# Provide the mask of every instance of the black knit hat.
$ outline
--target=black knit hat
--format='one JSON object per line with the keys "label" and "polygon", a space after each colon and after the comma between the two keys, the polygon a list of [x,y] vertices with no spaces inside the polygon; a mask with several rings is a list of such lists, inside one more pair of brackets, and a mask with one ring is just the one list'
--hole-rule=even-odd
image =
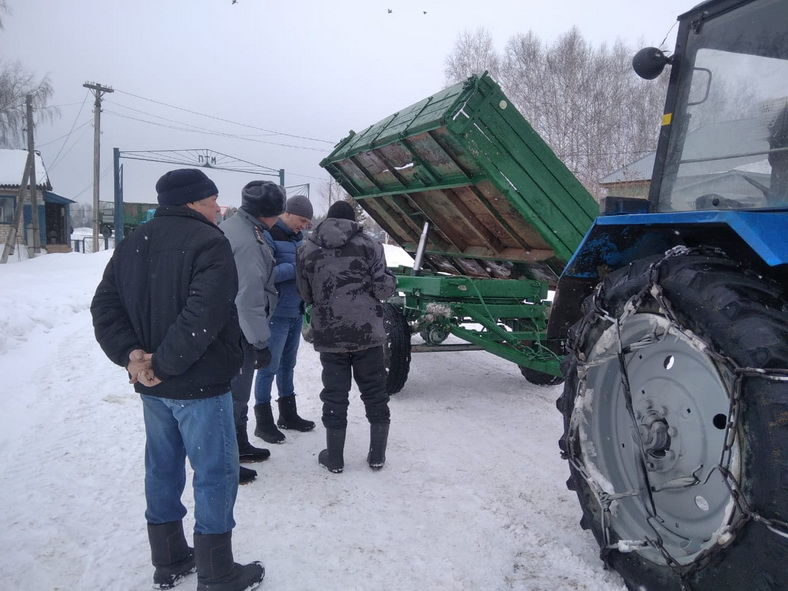
{"label": "black knit hat", "polygon": [[352,205],[346,201],[337,201],[329,207],[326,217],[331,218],[348,219],[346,220],[356,221],[355,211]]}
{"label": "black knit hat", "polygon": [[198,169],[176,169],[166,173],[158,180],[155,187],[158,194],[158,204],[163,205],[180,205],[201,200],[218,194],[218,189],[214,182]]}
{"label": "black knit hat", "polygon": [[254,217],[275,217],[280,215],[284,212],[286,196],[282,187],[271,181],[262,181],[256,180],[248,183],[242,190],[242,209]]}

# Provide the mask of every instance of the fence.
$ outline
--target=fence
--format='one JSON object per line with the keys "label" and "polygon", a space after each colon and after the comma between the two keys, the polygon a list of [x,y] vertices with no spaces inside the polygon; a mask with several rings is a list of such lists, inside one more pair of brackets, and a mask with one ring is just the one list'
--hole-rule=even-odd
{"label": "fence", "polygon": [[[72,238],[71,242],[74,252],[89,253],[93,253],[93,240],[92,235],[80,238]],[[99,251],[114,248],[115,242],[113,237],[101,236],[99,239]]]}

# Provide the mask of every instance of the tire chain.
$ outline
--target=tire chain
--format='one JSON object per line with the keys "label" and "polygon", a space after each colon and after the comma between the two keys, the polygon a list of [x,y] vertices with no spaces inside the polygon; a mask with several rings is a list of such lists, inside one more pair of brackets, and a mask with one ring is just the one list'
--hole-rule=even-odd
{"label": "tire chain", "polygon": [[[586,370],[589,366],[610,360],[612,356],[607,356],[589,365],[582,352],[577,350],[577,341],[591,322],[588,318],[592,316],[615,325],[618,338],[617,356],[622,377],[622,385],[629,415],[639,434],[632,406],[631,393],[625,363],[625,352],[620,336],[621,323],[640,309],[647,298],[652,298],[660,307],[674,330],[700,346],[714,360],[723,379],[730,385],[731,396],[724,443],[719,465],[715,468],[723,477],[741,517],[736,524],[732,523],[737,515],[735,511],[731,513],[726,544],[730,543],[750,519],[759,522],[776,535],[788,538],[788,523],[763,517],[751,508],[730,468],[741,407],[742,381],[744,377],[788,382],[788,369],[764,369],[740,367],[730,358],[715,351],[707,341],[682,329],[669,302],[663,293],[659,280],[660,267],[669,259],[679,256],[695,255],[728,257],[721,249],[706,247],[689,248],[685,246],[677,246],[665,252],[663,257],[649,265],[649,283],[627,302],[620,317],[615,318],[601,306],[602,282],[597,285],[592,296],[593,314],[588,314],[567,344],[567,348],[576,351],[578,378],[578,391],[585,391]],[[568,460],[596,497],[602,511],[601,525],[605,544],[601,551],[601,559],[610,568],[609,554],[619,548],[616,544],[611,544],[610,511],[611,504],[618,499],[642,494],[640,490],[611,495],[603,490],[588,473],[580,456],[579,446],[574,446],[579,422],[572,416],[568,431]],[[681,582],[682,591],[692,591],[687,578],[707,564],[711,557],[711,548],[702,551],[690,566],[682,566],[666,549],[659,533],[651,522],[657,515],[649,485],[648,495],[651,507],[649,525],[654,531],[656,539],[645,538],[640,547],[651,545],[659,551]],[[643,443],[639,436],[641,467],[648,486],[648,480]]]}

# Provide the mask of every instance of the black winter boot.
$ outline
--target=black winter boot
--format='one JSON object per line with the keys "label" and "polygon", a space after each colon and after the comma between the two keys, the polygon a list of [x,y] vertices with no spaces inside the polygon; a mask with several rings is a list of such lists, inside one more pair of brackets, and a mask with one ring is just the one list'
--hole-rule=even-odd
{"label": "black winter boot", "polygon": [[342,473],[344,466],[344,461],[343,454],[345,439],[346,429],[326,429],[326,435],[327,449],[322,450],[319,454],[318,459],[319,463],[331,472],[336,473]]}
{"label": "black winter boot", "polygon": [[170,589],[179,583],[186,575],[195,572],[194,552],[186,543],[181,520],[162,524],[147,524],[147,528],[151,552],[152,563],[155,568],[153,579],[155,589]]}
{"label": "black winter boot", "polygon": [[386,458],[385,457],[389,427],[389,423],[374,423],[370,425],[370,446],[367,461],[370,467],[374,470],[379,470],[384,466]]}
{"label": "black winter boot", "polygon": [[258,404],[254,406],[256,422],[255,436],[261,438],[268,443],[277,444],[282,443],[285,439],[285,435],[279,431],[274,423],[270,401],[269,403]]}
{"label": "black winter boot", "polygon": [[246,421],[245,423],[236,425],[236,434],[239,451],[239,459],[241,463],[248,462],[252,463],[264,461],[270,457],[270,451],[267,449],[254,447],[249,443],[246,425]]}
{"label": "black winter boot", "polygon": [[258,473],[254,470],[240,466],[239,477],[239,484],[242,485],[247,484],[255,480]]}
{"label": "black winter boot", "polygon": [[265,570],[262,564],[256,561],[246,565],[241,565],[234,562],[232,550],[231,531],[223,534],[194,534],[194,549],[198,575],[197,591],[244,591],[256,588],[265,577]]}
{"label": "black winter boot", "polygon": [[279,398],[277,402],[279,409],[279,418],[277,422],[278,427],[284,429],[290,429],[301,432],[307,432],[315,429],[315,422],[307,420],[300,417],[297,412],[296,400],[295,396],[287,396],[289,397]]}

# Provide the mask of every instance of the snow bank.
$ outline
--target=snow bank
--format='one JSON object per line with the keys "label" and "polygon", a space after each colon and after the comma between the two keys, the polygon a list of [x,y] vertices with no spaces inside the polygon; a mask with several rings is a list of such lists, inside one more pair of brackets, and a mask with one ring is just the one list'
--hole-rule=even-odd
{"label": "snow bank", "polygon": [[[285,444],[271,446],[271,459],[255,466],[259,479],[240,488],[235,510],[234,548],[237,561],[264,560],[267,572],[263,588],[281,591],[426,590],[625,591],[618,575],[604,570],[591,534],[578,528],[580,510],[575,496],[564,487],[569,470],[557,451],[563,422],[553,406],[560,389],[529,386],[514,365],[481,351],[414,354],[408,383],[391,401],[392,423],[386,467],[374,473],[365,464],[369,430],[356,388],[351,393],[344,474],[333,475],[318,467],[317,454],[324,446],[325,433],[320,423],[313,433],[288,432]],[[94,341],[88,305],[110,253],[51,255],[0,268],[3,344],[0,354],[0,472],[2,476],[0,526],[5,543],[0,554],[2,589],[149,590],[152,573],[144,519],[143,469],[144,435],[140,398],[131,390],[124,371],[108,361]],[[301,343],[295,379],[300,415],[320,421],[320,358],[309,345]],[[186,486],[187,532],[193,527],[191,486]],[[193,574],[178,589],[195,589]]]}
{"label": "snow bank", "polygon": [[91,299],[104,268],[112,253],[105,251],[94,255],[74,253],[44,255],[25,261],[21,264],[0,265],[0,283],[3,287],[0,297],[0,354],[30,339],[34,335],[47,332],[70,316],[89,308]]}

